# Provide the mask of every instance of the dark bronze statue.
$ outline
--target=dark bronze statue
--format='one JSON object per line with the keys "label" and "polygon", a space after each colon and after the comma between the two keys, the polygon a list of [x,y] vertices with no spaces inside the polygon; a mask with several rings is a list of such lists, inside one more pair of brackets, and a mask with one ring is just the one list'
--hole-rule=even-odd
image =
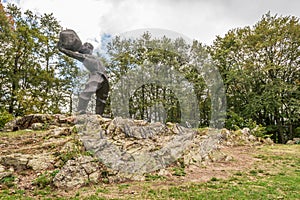
{"label": "dark bronze statue", "polygon": [[107,97],[108,97],[109,87],[108,78],[104,67],[100,60],[96,56],[92,55],[93,49],[93,45],[89,43],[85,43],[82,45],[81,41],[77,35],[75,31],[69,29],[61,32],[59,38],[58,47],[60,51],[68,56],[73,58],[83,63],[83,64],[90,73],[89,78],[87,82],[84,90],[80,93],[79,97],[78,110],[79,114],[85,114],[87,107],[92,95],[96,92],[96,114],[103,115],[104,110]]}

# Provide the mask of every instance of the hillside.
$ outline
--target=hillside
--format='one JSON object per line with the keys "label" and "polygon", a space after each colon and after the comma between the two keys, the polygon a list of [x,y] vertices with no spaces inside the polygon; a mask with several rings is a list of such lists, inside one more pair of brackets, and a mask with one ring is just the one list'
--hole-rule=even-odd
{"label": "hillside", "polygon": [[[209,129],[193,130],[187,130],[174,124],[153,124],[140,121],[124,119],[107,119],[96,116],[85,116],[80,118],[72,116],[56,115],[30,115],[7,124],[7,132],[0,132],[0,186],[1,190],[0,199],[37,199],[46,198],[57,199],[61,198],[82,199],[114,199],[118,198],[137,199],[166,199],[215,198],[226,195],[230,198],[248,198],[255,199],[262,195],[268,198],[296,199],[300,190],[299,185],[300,145],[275,145],[269,140],[254,137],[248,129],[232,132],[225,129],[218,132]],[[116,152],[109,153],[109,146],[100,151],[92,141],[97,141],[102,144],[113,144],[114,151],[120,149],[122,157],[116,157]],[[157,152],[164,152],[158,159],[152,157],[147,160],[138,160],[138,156],[157,155]],[[98,124],[105,136],[99,136]],[[108,165],[114,157],[117,164]],[[161,158],[165,158],[159,163],[154,163]],[[146,130],[148,135],[139,134]],[[186,143],[189,138],[191,143]],[[169,146],[173,151],[168,151]],[[100,139],[106,137],[105,141]],[[178,145],[176,141],[182,144]]]}

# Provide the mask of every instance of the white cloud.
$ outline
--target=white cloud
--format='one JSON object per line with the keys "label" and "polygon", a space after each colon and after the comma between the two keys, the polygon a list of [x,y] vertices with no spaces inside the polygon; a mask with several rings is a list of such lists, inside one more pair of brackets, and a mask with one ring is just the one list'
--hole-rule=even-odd
{"label": "white cloud", "polygon": [[89,0],[82,1],[72,0],[45,0],[41,1],[37,0],[20,0],[20,6],[25,9],[35,10],[41,13],[49,13],[53,12],[56,18],[60,21],[62,26],[66,28],[71,28],[77,31],[83,41],[89,38],[98,38],[100,41],[100,33],[106,33],[115,34],[136,29],[149,28],[154,28],[167,29],[181,33],[193,39],[197,39],[202,42],[210,45],[217,35],[223,35],[230,29],[253,24],[260,20],[261,16],[269,11],[273,14],[277,13],[280,15],[299,15],[300,11],[300,2],[296,0],[284,1],[286,0],[254,0],[250,1],[244,0],[179,0]]}
{"label": "white cloud", "polygon": [[109,5],[101,1],[87,0],[83,3],[82,1],[66,0],[62,1],[58,0],[47,0],[43,1],[31,0],[21,0],[19,5],[23,10],[29,9],[41,14],[44,13],[53,13],[55,17],[59,20],[63,28],[67,28],[74,29],[79,34],[83,41],[88,40],[92,38],[100,38],[101,28],[99,25],[99,22],[101,18],[101,15],[105,15],[105,10],[109,10]]}

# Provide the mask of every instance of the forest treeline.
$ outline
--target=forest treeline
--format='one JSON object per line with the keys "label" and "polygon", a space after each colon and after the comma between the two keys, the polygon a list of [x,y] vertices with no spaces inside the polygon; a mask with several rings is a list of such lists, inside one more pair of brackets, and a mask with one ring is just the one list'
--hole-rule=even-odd
{"label": "forest treeline", "polygon": [[[192,85],[197,101],[198,117],[198,127],[206,127],[210,125],[212,98],[211,89],[203,73],[199,72],[199,66],[203,66],[208,62],[218,69],[223,81],[227,105],[225,127],[231,129],[237,129],[246,127],[259,129],[261,135],[272,135],[272,139],[281,144],[291,138],[300,136],[300,29],[299,17],[291,16],[279,16],[266,13],[255,25],[232,29],[223,37],[217,36],[212,45],[207,46],[195,40],[191,44],[181,38],[171,39],[167,37],[155,38],[148,32],[135,39],[127,39],[116,36],[107,43],[104,56],[99,54],[99,58],[106,64],[112,90],[120,78],[130,71],[141,67],[160,66],[174,70],[180,74]],[[19,8],[13,5],[9,5],[5,8],[0,5],[0,126],[13,117],[34,113],[67,113],[72,114],[76,108],[76,97],[82,85],[83,73],[75,61],[61,54],[56,47],[58,35],[62,28],[53,14],[37,15],[30,11],[21,12]],[[182,118],[182,110],[179,99],[174,90],[156,82],[149,82],[137,88],[130,98],[128,106],[130,117],[138,119],[176,122],[180,123]],[[105,115],[113,115],[109,100]]]}

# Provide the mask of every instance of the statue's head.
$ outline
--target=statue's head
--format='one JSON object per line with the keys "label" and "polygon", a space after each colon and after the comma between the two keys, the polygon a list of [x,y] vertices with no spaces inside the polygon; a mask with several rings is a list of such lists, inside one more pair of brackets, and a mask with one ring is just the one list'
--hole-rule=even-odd
{"label": "statue's head", "polygon": [[91,55],[93,51],[94,48],[92,44],[87,42],[83,44],[80,48],[78,52],[84,54],[90,54]]}

